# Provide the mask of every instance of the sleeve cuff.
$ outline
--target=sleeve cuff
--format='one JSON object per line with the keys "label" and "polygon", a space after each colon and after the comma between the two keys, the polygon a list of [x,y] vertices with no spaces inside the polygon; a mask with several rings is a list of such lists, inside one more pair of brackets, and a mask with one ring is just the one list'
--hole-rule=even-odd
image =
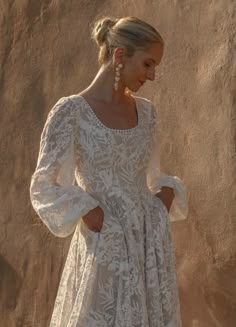
{"label": "sleeve cuff", "polygon": [[168,187],[173,188],[175,197],[171,206],[169,214],[170,218],[171,221],[175,221],[187,219],[188,211],[188,200],[185,188],[181,180],[176,176],[171,176],[163,175],[158,178],[158,183],[157,188],[159,189],[164,186]]}

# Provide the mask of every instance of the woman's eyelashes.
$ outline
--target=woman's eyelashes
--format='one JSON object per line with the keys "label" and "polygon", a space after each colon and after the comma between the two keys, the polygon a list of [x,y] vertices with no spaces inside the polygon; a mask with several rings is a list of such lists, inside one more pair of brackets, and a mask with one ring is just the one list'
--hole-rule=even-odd
{"label": "woman's eyelashes", "polygon": [[155,65],[152,63],[146,63],[144,64],[146,68],[153,68],[155,70],[157,65]]}

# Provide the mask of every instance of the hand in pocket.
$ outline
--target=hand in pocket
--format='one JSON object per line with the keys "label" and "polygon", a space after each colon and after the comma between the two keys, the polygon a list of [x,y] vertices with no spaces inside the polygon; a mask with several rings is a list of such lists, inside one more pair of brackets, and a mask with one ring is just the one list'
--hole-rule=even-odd
{"label": "hand in pocket", "polygon": [[172,188],[163,186],[160,191],[159,191],[154,195],[157,197],[161,200],[166,207],[166,208],[169,213],[174,197],[174,190]]}
{"label": "hand in pocket", "polygon": [[99,206],[91,210],[82,218],[84,222],[89,229],[94,232],[100,232],[103,224],[104,218],[104,211]]}

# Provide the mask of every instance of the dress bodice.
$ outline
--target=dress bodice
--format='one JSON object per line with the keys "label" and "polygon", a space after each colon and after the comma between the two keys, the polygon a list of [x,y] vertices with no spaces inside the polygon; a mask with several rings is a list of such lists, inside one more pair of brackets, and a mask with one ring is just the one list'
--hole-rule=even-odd
{"label": "dress bodice", "polygon": [[[141,191],[141,189],[147,187],[146,175],[152,144],[152,134],[151,111],[144,99],[136,97],[135,99],[138,117],[138,123],[136,127],[128,129],[114,129],[106,127],[97,117],[92,109],[82,97],[78,96],[74,100],[80,103],[77,115],[78,118],[75,143],[76,167],[76,178],[79,185],[86,188],[89,193],[98,192],[107,192],[112,188],[116,188],[126,192],[129,190],[130,192]],[[145,104],[147,109],[144,110]]]}

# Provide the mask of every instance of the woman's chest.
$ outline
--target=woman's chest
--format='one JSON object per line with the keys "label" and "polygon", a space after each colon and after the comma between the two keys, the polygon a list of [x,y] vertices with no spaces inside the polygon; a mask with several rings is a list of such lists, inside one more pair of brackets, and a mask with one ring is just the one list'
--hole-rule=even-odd
{"label": "woman's chest", "polygon": [[90,102],[90,105],[85,99],[87,106],[87,110],[91,112],[95,119],[102,125],[106,128],[115,130],[116,129],[121,129],[125,130],[135,128],[138,124],[138,119],[139,121],[137,106],[135,102],[124,104],[116,104],[118,105],[112,104],[113,105],[97,102]]}
{"label": "woman's chest", "polygon": [[88,112],[80,116],[77,129],[75,136],[75,149],[76,161],[81,166],[88,165],[96,166],[100,168],[113,167],[120,167],[130,165],[138,165],[140,168],[145,166],[148,160],[150,153],[150,145],[151,141],[150,132],[146,123],[140,118],[138,125],[134,128],[121,130],[107,128],[101,124]]}

